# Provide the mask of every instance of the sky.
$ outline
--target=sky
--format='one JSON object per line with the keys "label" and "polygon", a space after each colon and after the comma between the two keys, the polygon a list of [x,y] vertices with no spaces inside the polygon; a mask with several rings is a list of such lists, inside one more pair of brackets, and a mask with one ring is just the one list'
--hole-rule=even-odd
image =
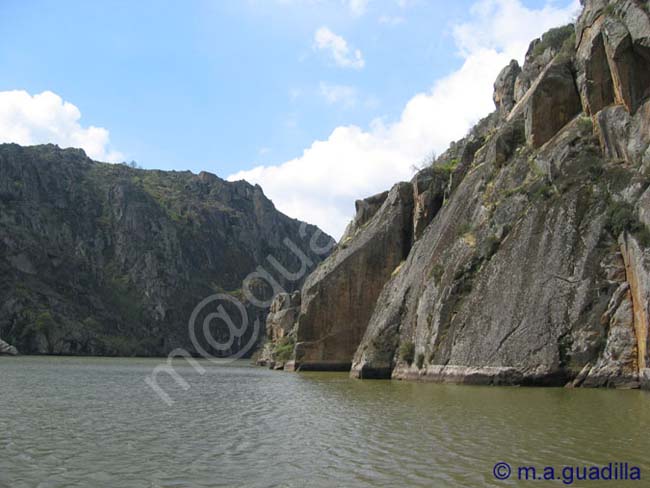
{"label": "sky", "polygon": [[494,109],[492,99],[493,83],[499,71],[513,58],[522,62],[529,42],[550,28],[571,22],[579,8],[579,0],[253,0],[124,1],[0,0],[0,30],[5,40],[0,46],[0,141],[27,145],[51,142],[64,147],[82,147],[91,158],[108,162],[135,161],[146,169],[208,171],[228,180],[244,179],[261,185],[268,197],[287,215],[314,223],[338,239],[354,213],[354,201],[390,188],[394,183],[412,178],[414,168],[432,153],[442,153],[450,142],[464,136],[474,123]]}

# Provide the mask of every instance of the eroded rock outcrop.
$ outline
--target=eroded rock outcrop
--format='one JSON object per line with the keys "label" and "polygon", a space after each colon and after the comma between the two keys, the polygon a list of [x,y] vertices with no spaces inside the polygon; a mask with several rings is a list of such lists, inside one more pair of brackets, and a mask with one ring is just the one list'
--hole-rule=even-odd
{"label": "eroded rock outcrop", "polygon": [[[622,78],[612,73],[604,47],[598,44],[606,34],[595,30],[587,36],[589,47],[579,47],[577,56],[570,54],[567,42],[541,67],[539,41],[532,44],[524,66],[515,87],[529,87],[525,93],[515,91],[517,102],[508,115],[508,124],[524,119],[527,145],[510,136],[517,150],[497,151],[508,127],[503,124],[477,153],[471,169],[414,246],[405,264],[384,288],[354,360],[352,375],[363,378],[380,377],[493,384],[563,384],[570,380],[574,386],[636,387],[643,381],[647,346],[647,297],[644,252],[633,232],[647,232],[639,222],[647,214],[641,194],[650,182],[640,172],[648,145],[647,124],[649,119],[641,99],[632,104],[615,94],[626,91]],[[608,14],[625,9],[626,2],[613,2],[614,7],[602,6],[605,26]],[[591,80],[577,92],[573,69],[580,66],[579,78]],[[636,72],[646,61],[629,59],[629,71]],[[596,110],[595,125],[579,112]],[[592,11],[589,3],[578,26]],[[636,76],[635,80],[647,88],[645,78]],[[529,73],[539,73],[532,82]]]}
{"label": "eroded rock outcrop", "polygon": [[502,70],[498,76],[494,84],[494,91],[493,100],[497,109],[502,117],[507,116],[515,105],[516,104],[515,95],[515,85],[518,77],[521,73],[521,68],[516,60],[512,60],[509,65]]}
{"label": "eroded rock outcrop", "polygon": [[650,22],[646,3],[632,0],[607,2],[603,0],[587,2],[576,26],[578,43],[576,55],[577,81],[585,114],[593,116],[597,133],[603,150],[610,159],[623,159],[632,164],[639,164],[650,139],[650,129],[648,123],[650,88]]}
{"label": "eroded rock outcrop", "polygon": [[[356,205],[360,212],[337,248],[309,277],[302,289],[302,303],[297,325],[294,367],[302,369],[349,369],[352,357],[363,335],[376,300],[385,283],[407,255],[412,243],[412,231],[413,191],[410,184],[401,183],[394,186],[388,194],[370,198],[369,202]],[[381,206],[369,216],[366,209],[375,205],[382,200]]]}
{"label": "eroded rock outcrop", "polygon": [[[501,169],[488,156],[491,150],[480,151],[475,160],[476,168],[469,173],[414,247],[406,263],[384,290],[377,304],[365,338],[356,355],[352,373],[360,377],[377,377],[390,372],[393,377],[438,380],[445,370],[455,377],[466,368],[483,381],[491,383],[489,371],[497,374],[500,384],[506,381],[536,383],[563,381],[562,372],[574,357],[567,344],[579,345],[589,355],[597,348],[598,322],[606,303],[584,291],[609,286],[598,270],[602,255],[598,249],[604,223],[604,208],[579,188],[572,188],[563,195],[555,195],[539,165],[529,163],[530,154],[521,146]],[[575,148],[554,171],[558,180],[580,174],[579,154],[594,150],[587,144]],[[582,138],[576,123],[568,140],[575,142]],[[593,329],[573,331],[570,324],[592,324]],[[409,357],[399,350],[411,343],[413,355]],[[544,153],[541,158],[546,162],[554,160],[554,154]],[[497,368],[516,368],[515,374]],[[440,366],[455,366],[441,371]],[[496,144],[497,137],[487,144]]]}
{"label": "eroded rock outcrop", "polygon": [[14,356],[18,355],[18,351],[15,347],[0,339],[0,355],[7,355]]}
{"label": "eroded rock outcrop", "polygon": [[[540,74],[526,93],[513,108],[508,117],[511,121],[523,116],[525,123],[526,138],[529,145],[538,148],[550,140],[553,136],[582,110],[580,97],[578,93],[572,71],[572,60],[565,57],[562,53],[553,58]],[[526,68],[522,74],[527,72]]]}
{"label": "eroded rock outcrop", "polygon": [[530,44],[525,57],[525,62],[520,72],[516,78],[514,88],[514,98],[516,102],[520,102],[540,75],[561,52],[566,44],[571,44],[574,31],[573,26],[569,25],[556,28],[550,30],[539,39],[533,40]]}
{"label": "eroded rock outcrop", "polygon": [[262,348],[259,355],[256,359],[257,366],[267,366],[273,369],[283,369],[286,363],[292,356],[296,333],[295,327],[300,310],[301,300],[300,290],[292,293],[282,293],[275,296],[269,310],[269,313],[266,320],[266,335],[267,341]]}
{"label": "eroded rock outcrop", "polygon": [[530,91],[530,97],[526,100],[525,117],[526,136],[529,144],[536,148],[541,146],[552,138],[563,127],[581,111],[580,99],[575,84],[570,64],[566,62],[552,62],[539,78],[536,83]]}
{"label": "eroded rock outcrop", "polygon": [[266,331],[268,338],[273,341],[278,341],[289,335],[296,322],[300,309],[300,292],[296,291],[290,294],[286,293],[277,295],[271,305],[269,313],[266,323],[267,330]]}
{"label": "eroded rock outcrop", "polygon": [[[345,351],[341,365],[364,330],[352,361],[351,375],[360,378],[387,378],[497,385],[514,384],[634,388],[650,384],[648,333],[650,314],[650,106],[646,49],[650,32],[647,3],[630,0],[589,0],[575,26],[554,29],[531,44],[523,67],[511,62],[494,82],[496,111],[412,180],[412,236],[405,260],[390,273],[381,273],[386,282],[377,295],[377,281],[372,281],[373,306],[364,301],[364,314],[350,322],[344,314],[331,321],[322,310],[348,311],[352,294],[365,284],[357,269],[371,269],[374,253],[357,253],[353,268],[335,254],[318,269],[308,283],[309,302],[320,304],[308,322],[309,346],[296,347],[297,357],[323,359],[334,351]],[[353,222],[341,248],[358,249],[371,243]],[[376,229],[388,215],[383,206],[369,219],[357,218]],[[330,336],[353,338],[344,348]],[[334,279],[327,276],[337,270],[346,273]],[[304,298],[299,322],[308,311]],[[405,227],[393,226],[401,236]],[[344,293],[333,293],[332,283]]]}
{"label": "eroded rock outcrop", "polygon": [[611,105],[602,109],[593,117],[595,121],[594,127],[603,151],[608,158],[616,160],[623,160],[632,165],[637,166],[645,161],[645,165],[647,168],[647,149],[650,142],[650,99],[641,105],[635,114],[631,115],[624,105]]}

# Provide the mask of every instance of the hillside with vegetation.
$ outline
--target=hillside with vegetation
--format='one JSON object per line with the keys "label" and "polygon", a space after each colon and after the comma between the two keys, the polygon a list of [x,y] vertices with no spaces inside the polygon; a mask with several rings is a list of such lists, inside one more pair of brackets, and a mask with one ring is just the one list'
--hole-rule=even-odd
{"label": "hillside with vegetation", "polygon": [[[261,188],[242,181],[228,182],[208,173],[154,171],[91,161],[81,149],[61,149],[53,145],[25,147],[7,143],[0,147],[0,337],[24,353],[107,355],[163,355],[180,346],[195,354],[188,332],[188,322],[195,307],[205,298],[221,292],[243,302],[249,314],[249,322],[264,320],[266,309],[252,306],[242,292],[243,279],[262,265],[287,292],[299,288],[302,280],[291,281],[270,265],[266,257],[271,256],[283,267],[292,271],[301,268],[303,259],[284,242],[287,238],[315,264],[325,257],[311,250],[309,240],[319,229],[282,215],[264,195]],[[274,292],[268,281],[252,279],[250,287],[261,300]],[[250,339],[250,333],[235,340],[230,349],[213,353],[231,354]],[[223,324],[212,332],[217,341],[227,342],[228,328]],[[320,244],[332,241],[324,234]]]}

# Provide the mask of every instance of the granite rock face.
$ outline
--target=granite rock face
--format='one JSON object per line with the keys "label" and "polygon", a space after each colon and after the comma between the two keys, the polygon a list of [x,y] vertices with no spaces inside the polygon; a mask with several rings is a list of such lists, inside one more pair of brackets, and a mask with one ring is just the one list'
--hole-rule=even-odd
{"label": "granite rock face", "polygon": [[[553,30],[531,44],[523,67],[512,63],[503,70],[495,84],[495,111],[409,183],[413,193],[412,217],[402,216],[390,232],[409,235],[404,261],[390,273],[357,276],[356,269],[371,270],[384,240],[370,241],[352,224],[342,250],[376,246],[357,255],[351,270],[336,252],[313,273],[303,290],[303,303],[298,324],[308,336],[308,347],[296,347],[296,360],[334,358],[343,365],[355,343],[350,374],[359,378],[387,378],[497,385],[510,384],[635,388],[649,384],[648,329],[650,314],[650,112],[647,46],[650,28],[647,2],[628,0],[587,0],[576,25]],[[363,297],[359,289],[370,282],[372,291],[364,297],[364,315],[348,315],[350,290]],[[395,221],[379,209],[369,222],[375,228]],[[309,303],[326,303],[330,312],[310,316]],[[327,274],[346,272],[336,282],[337,293],[332,293]],[[330,334],[354,340],[328,342]],[[381,282],[385,282],[371,305]]]}
{"label": "granite rock face", "polygon": [[551,139],[555,134],[581,111],[581,104],[569,62],[562,63],[553,61],[543,72],[530,90],[530,96],[524,99],[525,107],[525,121],[526,135],[529,145],[538,148]]}
{"label": "granite rock face", "polygon": [[394,186],[388,194],[372,197],[366,202],[357,205],[358,213],[353,224],[332,254],[309,276],[301,291],[301,308],[297,323],[295,357],[295,367],[301,369],[349,369],[352,356],[358,346],[377,298],[387,280],[405,258],[410,250],[413,206],[413,190],[411,184],[401,183]]}
{"label": "granite rock face", "polygon": [[[230,355],[264,339],[263,325],[259,327],[259,338],[253,337],[255,319],[263,323],[268,309],[257,305],[279,292],[299,289],[309,270],[325,257],[332,240],[313,227],[290,218],[277,211],[259,187],[243,182],[228,182],[208,173],[150,171],[92,161],[79,149],[60,149],[53,145],[25,147],[7,143],[0,148],[0,335],[26,353],[113,355],[163,355],[179,347],[198,354],[197,345],[212,354]],[[210,349],[210,340],[199,327],[210,312],[217,312],[217,302],[200,310],[195,320],[197,341],[191,341],[188,322],[202,300],[216,294],[233,298],[222,303],[237,328],[244,319],[234,302],[240,302],[248,315],[248,329],[226,350]],[[227,343],[230,332],[224,320],[215,322],[210,330],[214,342]],[[261,267],[267,272],[250,275]],[[254,277],[243,285],[248,276]]]}

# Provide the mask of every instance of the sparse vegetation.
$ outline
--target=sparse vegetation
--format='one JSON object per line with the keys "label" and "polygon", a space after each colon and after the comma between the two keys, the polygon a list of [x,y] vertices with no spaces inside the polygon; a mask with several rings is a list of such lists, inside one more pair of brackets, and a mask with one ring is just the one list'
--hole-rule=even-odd
{"label": "sparse vegetation", "polygon": [[615,4],[611,3],[607,5],[603,11],[603,14],[608,15],[614,15],[615,11]]}
{"label": "sparse vegetation", "polygon": [[441,281],[444,274],[445,269],[444,268],[441,264],[437,263],[432,267],[431,271],[431,275],[429,276],[433,276],[436,285],[439,285]]}
{"label": "sparse vegetation", "polygon": [[439,169],[441,171],[446,173],[450,173],[454,171],[457,167],[459,163],[459,161],[457,158],[453,158],[441,164],[436,165],[435,168]]}
{"label": "sparse vegetation", "polygon": [[634,210],[632,206],[623,202],[612,202],[607,210],[607,220],[606,224],[607,228],[616,239],[622,232],[633,230],[636,226],[636,218],[634,214]]}
{"label": "sparse vegetation", "polygon": [[135,161],[136,160],[132,160],[129,162],[123,161],[121,164],[125,166],[127,166],[133,169],[142,169],[144,168]]}
{"label": "sparse vegetation", "polygon": [[595,159],[591,159],[583,165],[589,175],[593,181],[597,181],[603,175],[604,169],[600,161]]}
{"label": "sparse vegetation", "polygon": [[436,151],[431,151],[423,157],[420,163],[411,165],[410,169],[414,173],[418,173],[426,168],[433,167],[438,157]]}
{"label": "sparse vegetation", "polygon": [[643,246],[650,246],[650,232],[646,226],[637,218],[636,213],[633,206],[625,202],[611,202],[607,210],[607,214],[606,227],[611,234],[616,239],[622,232],[628,232],[636,237]]}
{"label": "sparse vegetation", "polygon": [[454,292],[456,294],[460,297],[464,296],[470,293],[473,287],[473,281],[476,274],[480,268],[485,258],[478,253],[476,253],[466,265],[457,270],[454,276],[455,287]]}
{"label": "sparse vegetation", "polygon": [[489,260],[497,251],[500,245],[500,240],[494,234],[490,234],[481,242],[480,247],[480,252],[485,260]]}
{"label": "sparse vegetation", "polygon": [[561,47],[558,54],[558,61],[562,62],[570,60],[574,56],[576,48],[576,40],[575,29],[568,38],[566,38]]}
{"label": "sparse vegetation", "polygon": [[463,236],[472,232],[472,227],[470,223],[468,222],[463,222],[458,228],[458,234],[459,236]]}
{"label": "sparse vegetation", "polygon": [[295,345],[295,340],[293,336],[286,336],[281,339],[278,342],[275,346],[272,353],[273,357],[276,361],[286,361],[290,360],[293,354],[294,349]]}
{"label": "sparse vegetation", "polygon": [[593,130],[593,122],[590,116],[580,116],[577,122],[579,130],[582,132],[592,132]]}
{"label": "sparse vegetation", "polygon": [[573,342],[572,338],[568,335],[564,335],[558,339],[558,351],[560,367],[565,368],[569,365],[571,358],[571,353]]}
{"label": "sparse vegetation", "polygon": [[545,180],[541,180],[532,185],[530,189],[530,196],[533,200],[546,199],[553,195],[553,187],[549,182]]}
{"label": "sparse vegetation", "polygon": [[416,361],[416,365],[418,369],[422,369],[422,368],[424,364],[425,357],[424,354],[420,353],[417,356]]}
{"label": "sparse vegetation", "polygon": [[[296,254],[281,244],[283,236],[298,236],[299,223],[266,207],[265,200],[252,195],[258,191],[244,183],[229,183],[209,175],[195,175],[189,172],[134,169],[127,164],[108,164],[89,161],[81,150],[61,149],[51,145],[26,147],[2,145],[0,154],[1,166],[8,176],[6,188],[22,186],[31,190],[24,197],[25,206],[0,202],[0,213],[16,214],[4,223],[12,241],[9,255],[21,252],[19,265],[37,270],[37,274],[15,272],[13,263],[0,259],[0,274],[8,279],[0,295],[12,308],[0,325],[0,336],[24,353],[83,354],[117,356],[166,355],[172,343],[188,339],[186,323],[200,298],[221,292],[242,301],[242,271],[271,254],[287,269],[293,270]],[[260,300],[267,300],[274,289],[263,279],[249,281],[252,292]],[[209,323],[214,340],[224,344],[228,338],[227,324],[215,317]],[[229,351],[217,350],[201,336],[201,346],[214,355],[230,354],[249,341],[248,334]],[[278,229],[258,228],[257,204],[264,206],[265,219]],[[230,316],[237,324],[240,314],[231,303],[222,303]],[[292,346],[284,343],[277,352],[281,358],[291,353]],[[307,250],[307,244],[297,240],[299,248]],[[207,312],[196,319],[202,324]]]}
{"label": "sparse vegetation", "polygon": [[632,172],[630,171],[622,164],[613,163],[606,166],[603,170],[603,181],[605,182],[610,193],[617,193],[628,187],[633,176]]}
{"label": "sparse vegetation", "polygon": [[573,23],[564,26],[550,29],[541,38],[540,42],[537,43],[533,49],[533,56],[537,57],[545,52],[549,48],[559,50],[567,39],[571,37],[572,34],[575,35],[575,31]]}
{"label": "sparse vegetation", "polygon": [[402,343],[399,349],[399,355],[400,359],[404,361],[410,365],[413,363],[415,356],[415,344],[411,341],[407,341]]}

